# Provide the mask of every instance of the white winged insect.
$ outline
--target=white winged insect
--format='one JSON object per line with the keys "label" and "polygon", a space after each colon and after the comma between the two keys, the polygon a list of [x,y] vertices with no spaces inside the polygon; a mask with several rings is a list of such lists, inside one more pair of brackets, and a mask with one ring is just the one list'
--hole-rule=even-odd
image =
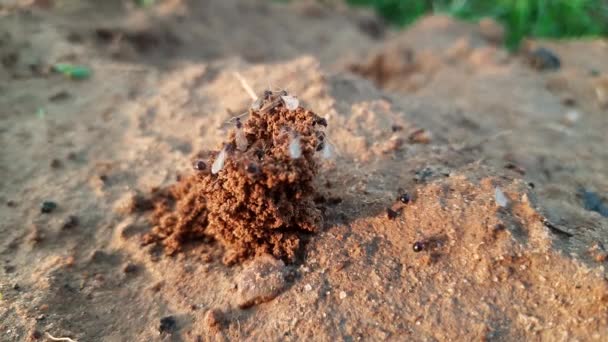
{"label": "white winged insect", "polygon": [[226,157],[226,144],[221,150],[217,156],[214,162],[213,162],[211,170],[212,174],[216,174],[223,169]]}
{"label": "white winged insect", "polygon": [[297,134],[293,133],[295,134],[291,134],[289,145],[289,153],[291,158],[293,159],[297,159],[301,157],[302,153],[302,151],[300,142],[300,138]]}
{"label": "white winged insect", "polygon": [[[318,140],[319,138],[320,142],[317,146],[316,151],[321,153],[321,157],[324,159],[330,159],[333,157],[336,150],[333,143],[327,136],[324,130],[319,131]],[[327,119],[320,117],[315,120],[314,125],[321,127],[327,128]]]}
{"label": "white winged insect", "polygon": [[322,158],[327,159],[331,159],[333,156],[333,152],[332,145],[327,141],[326,140],[322,149],[321,154]]}
{"label": "white winged insect", "polygon": [[288,110],[296,110],[299,106],[299,100],[294,96],[288,95],[284,95],[286,96],[281,96],[281,98],[285,105]]}
{"label": "white winged insect", "polygon": [[323,135],[319,136],[323,138],[321,142],[317,145],[316,150],[318,152],[320,152],[322,158],[325,159],[330,159],[333,157],[334,153],[334,149],[333,145],[327,138],[323,133]]}

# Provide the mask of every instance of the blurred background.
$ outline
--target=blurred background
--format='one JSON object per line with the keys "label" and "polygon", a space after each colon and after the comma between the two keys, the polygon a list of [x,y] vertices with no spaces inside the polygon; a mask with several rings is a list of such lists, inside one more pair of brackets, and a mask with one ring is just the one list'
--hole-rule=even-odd
{"label": "blurred background", "polygon": [[506,27],[507,33],[506,43],[511,48],[517,47],[520,41],[526,36],[550,38],[583,37],[608,35],[608,1],[604,0],[498,0],[494,1],[480,0],[346,0],[349,5],[373,8],[378,14],[388,22],[400,27],[410,24],[422,15],[433,13],[444,13],[465,20],[477,20],[484,17],[489,17],[495,19]]}

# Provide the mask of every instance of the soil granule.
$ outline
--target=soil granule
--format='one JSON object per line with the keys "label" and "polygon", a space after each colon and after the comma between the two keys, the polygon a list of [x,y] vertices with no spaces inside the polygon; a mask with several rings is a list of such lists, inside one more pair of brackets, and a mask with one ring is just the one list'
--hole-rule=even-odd
{"label": "soil granule", "polygon": [[[201,152],[198,160],[194,162],[195,173],[183,178],[158,198],[152,220],[154,226],[151,232],[145,236],[144,243],[161,242],[169,255],[182,249],[183,245],[194,240],[217,240],[228,249],[224,262],[231,263],[249,256],[267,253],[292,262],[301,243],[301,234],[315,232],[322,224],[321,212],[314,204],[315,190],[313,181],[318,169],[317,154],[321,155],[326,144],[324,130],[326,121],[314,113],[299,106],[293,110],[289,110],[285,102],[286,93],[265,91],[261,102],[254,103],[248,113],[249,119],[242,123],[239,118],[233,119],[235,126],[221,152]],[[224,166],[214,175],[212,164],[219,165],[217,159],[225,156]],[[247,141],[246,147],[239,143],[237,136],[241,128]]]}

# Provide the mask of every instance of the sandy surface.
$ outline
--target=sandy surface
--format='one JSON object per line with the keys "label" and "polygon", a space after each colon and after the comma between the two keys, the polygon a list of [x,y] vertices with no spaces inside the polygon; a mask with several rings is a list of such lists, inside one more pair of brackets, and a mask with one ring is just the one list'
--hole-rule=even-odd
{"label": "sandy surface", "polygon": [[[81,341],[352,340],[605,340],[608,336],[608,285],[605,266],[608,242],[608,218],[603,216],[608,194],[608,45],[607,41],[529,42],[530,50],[539,44],[552,50],[562,61],[558,71],[540,71],[529,66],[525,54],[509,54],[497,45],[495,31],[441,17],[426,18],[405,32],[387,32],[368,14],[307,1],[286,5],[265,1],[163,1],[153,10],[143,11],[118,1],[65,1],[46,9],[43,1],[2,1],[0,10],[0,341],[46,340],[45,333]],[[229,267],[223,264],[226,251],[219,243],[196,243],[174,256],[166,256],[158,246],[142,246],[141,239],[151,228],[148,211],[131,210],[138,200],[192,172],[191,160],[199,150],[218,149],[228,133],[225,121],[252,103],[233,73],[238,71],[259,93],[270,84],[298,95],[303,105],[328,119],[327,133],[338,152],[333,159],[321,162],[316,190],[333,201],[324,204],[324,227],[308,239],[298,259],[290,264],[265,255]],[[76,81],[48,72],[48,66],[61,61],[90,65],[94,73],[90,80]],[[50,213],[40,213],[43,201],[55,201],[58,207]],[[408,204],[396,200],[404,191],[412,197]],[[415,241],[425,250],[413,251]]]}

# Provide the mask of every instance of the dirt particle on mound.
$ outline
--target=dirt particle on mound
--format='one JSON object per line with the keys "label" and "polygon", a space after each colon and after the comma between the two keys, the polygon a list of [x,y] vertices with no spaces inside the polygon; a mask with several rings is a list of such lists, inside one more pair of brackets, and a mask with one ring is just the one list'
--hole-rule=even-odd
{"label": "dirt particle on mound", "polygon": [[139,267],[138,266],[134,264],[129,262],[123,266],[123,273],[128,274],[132,274],[138,271]]}
{"label": "dirt particle on mound", "polygon": [[589,252],[594,260],[599,263],[604,262],[608,259],[608,253],[605,248],[601,242],[595,242],[589,250]]}
{"label": "dirt particle on mound", "polygon": [[144,211],[152,209],[152,202],[147,199],[142,195],[135,191],[129,191],[116,201],[114,208],[116,212],[124,214],[129,214],[134,213],[140,211]]}
{"label": "dirt particle on mound", "polygon": [[214,332],[219,332],[222,328],[225,322],[225,318],[223,313],[220,310],[216,309],[211,309],[206,313],[205,318],[205,323],[210,330]]}
{"label": "dirt particle on mound", "polygon": [[219,152],[202,152],[196,157],[212,167],[204,170],[197,170],[166,190],[164,195],[155,201],[155,211],[152,216],[153,230],[144,237],[144,244],[159,242],[163,244],[167,253],[172,254],[182,249],[183,245],[194,240],[216,240],[228,249],[224,259],[226,263],[232,263],[255,255],[270,254],[287,262],[294,259],[302,241],[302,234],[316,232],[322,223],[321,211],[314,204],[315,191],[313,181],[318,171],[317,148],[324,140],[324,125],[318,123],[323,120],[314,113],[299,106],[295,108],[284,99],[290,97],[284,92],[265,92],[260,101],[256,101],[250,110],[248,119],[241,122],[230,135]]}
{"label": "dirt particle on mound", "polygon": [[418,129],[414,131],[409,135],[408,140],[410,143],[419,144],[427,144],[431,142],[432,138],[432,134],[428,130],[422,129]]}
{"label": "dirt particle on mound", "polygon": [[78,226],[79,224],[79,220],[77,216],[73,215],[69,215],[63,222],[61,228],[63,230],[69,230],[74,228]]}

